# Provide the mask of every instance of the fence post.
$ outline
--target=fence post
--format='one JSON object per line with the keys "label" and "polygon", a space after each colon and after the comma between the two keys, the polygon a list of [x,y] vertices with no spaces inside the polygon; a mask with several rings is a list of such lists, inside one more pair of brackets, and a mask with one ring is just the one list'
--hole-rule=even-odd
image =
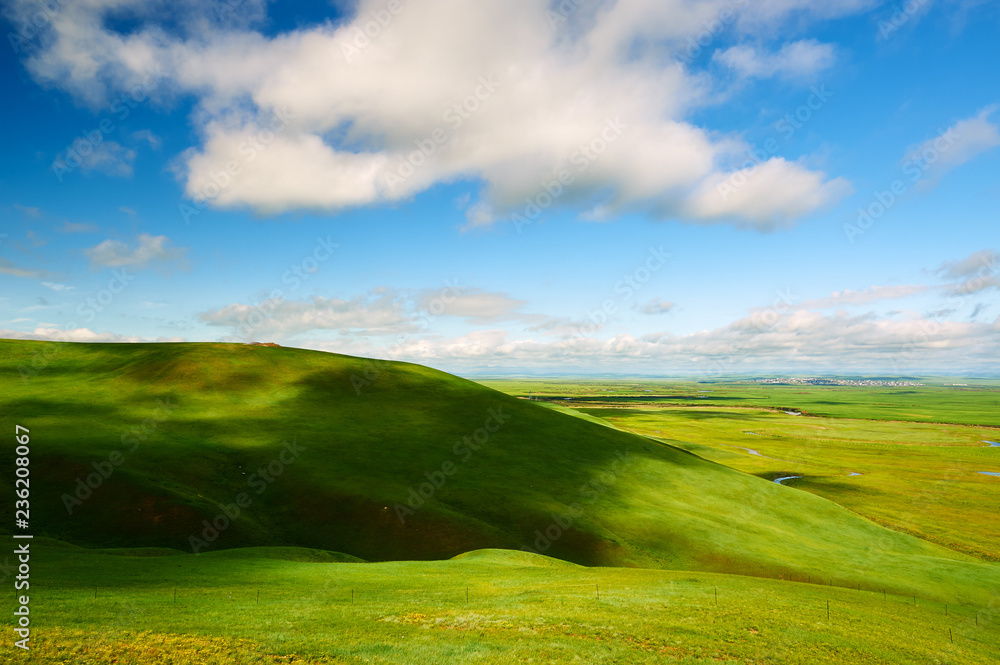
{"label": "fence post", "polygon": [[827,601],[827,615],[828,621],[830,618],[830,608],[829,601]]}

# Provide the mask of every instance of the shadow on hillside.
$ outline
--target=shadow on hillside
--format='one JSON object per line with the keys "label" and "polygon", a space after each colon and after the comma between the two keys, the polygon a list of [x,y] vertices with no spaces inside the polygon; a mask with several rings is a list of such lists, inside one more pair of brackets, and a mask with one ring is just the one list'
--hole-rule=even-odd
{"label": "shadow on hillside", "polygon": [[35,398],[26,398],[5,402],[4,407],[5,414],[12,417],[28,418],[47,417],[106,417],[119,414],[122,409],[104,404]]}

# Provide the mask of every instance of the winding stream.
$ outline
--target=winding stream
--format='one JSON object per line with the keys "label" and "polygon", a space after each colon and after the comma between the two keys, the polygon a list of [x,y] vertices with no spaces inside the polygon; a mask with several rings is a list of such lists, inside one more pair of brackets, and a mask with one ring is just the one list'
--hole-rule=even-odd
{"label": "winding stream", "polygon": [[799,478],[803,477],[798,475],[789,476],[777,478],[773,482],[780,485],[785,483],[782,482],[793,479]]}

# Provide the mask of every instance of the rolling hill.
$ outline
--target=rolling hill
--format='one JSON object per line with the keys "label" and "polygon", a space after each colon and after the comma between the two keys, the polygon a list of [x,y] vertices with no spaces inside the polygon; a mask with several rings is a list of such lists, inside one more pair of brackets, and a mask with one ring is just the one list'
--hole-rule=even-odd
{"label": "rolling hill", "polygon": [[[6,423],[31,429],[32,532],[91,548],[169,548],[200,553],[247,546],[300,547],[338,552],[369,561],[444,559],[481,548],[525,549],[578,564],[699,570],[829,582],[974,603],[987,603],[990,589],[1000,587],[1000,568],[876,525],[827,500],[718,465],[677,448],[547,408],[423,366],[294,349],[223,344],[85,344],[0,340],[0,391]],[[1,452],[3,464],[12,464],[13,446]],[[12,524],[11,505],[6,503],[4,524]],[[11,477],[3,477],[0,486],[10,491]]]}

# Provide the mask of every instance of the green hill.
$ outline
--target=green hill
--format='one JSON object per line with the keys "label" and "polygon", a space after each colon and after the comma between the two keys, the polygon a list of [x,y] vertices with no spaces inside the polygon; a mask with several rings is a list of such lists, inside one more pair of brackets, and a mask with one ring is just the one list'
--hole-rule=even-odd
{"label": "green hill", "polygon": [[[579,564],[689,569],[814,580],[973,602],[987,602],[988,589],[1000,587],[1000,568],[880,527],[824,499],[721,466],[671,446],[559,412],[426,367],[294,349],[218,344],[80,344],[4,340],[0,342],[0,393],[7,422],[31,429],[32,532],[95,548],[168,548],[204,552],[247,546],[303,547],[342,553],[368,561],[443,559],[481,548],[526,549]],[[2,447],[2,462],[13,464],[13,446]],[[3,524],[13,524],[8,501]],[[0,482],[7,493],[12,480],[7,474]]]}
{"label": "green hill", "polygon": [[256,663],[335,664],[541,663],[731,665],[741,664],[840,665],[844,663],[980,665],[1000,662],[1000,635],[997,611],[869,591],[714,573],[607,567],[585,568],[530,553],[491,550],[443,561],[356,563],[323,562],[314,550],[302,557],[274,556],[265,548],[243,548],[206,554],[152,557],[122,556],[35,543],[31,575],[44,583],[33,589],[31,616],[34,620],[30,655],[6,640],[0,643],[0,663],[132,665],[159,663],[230,665]]}

